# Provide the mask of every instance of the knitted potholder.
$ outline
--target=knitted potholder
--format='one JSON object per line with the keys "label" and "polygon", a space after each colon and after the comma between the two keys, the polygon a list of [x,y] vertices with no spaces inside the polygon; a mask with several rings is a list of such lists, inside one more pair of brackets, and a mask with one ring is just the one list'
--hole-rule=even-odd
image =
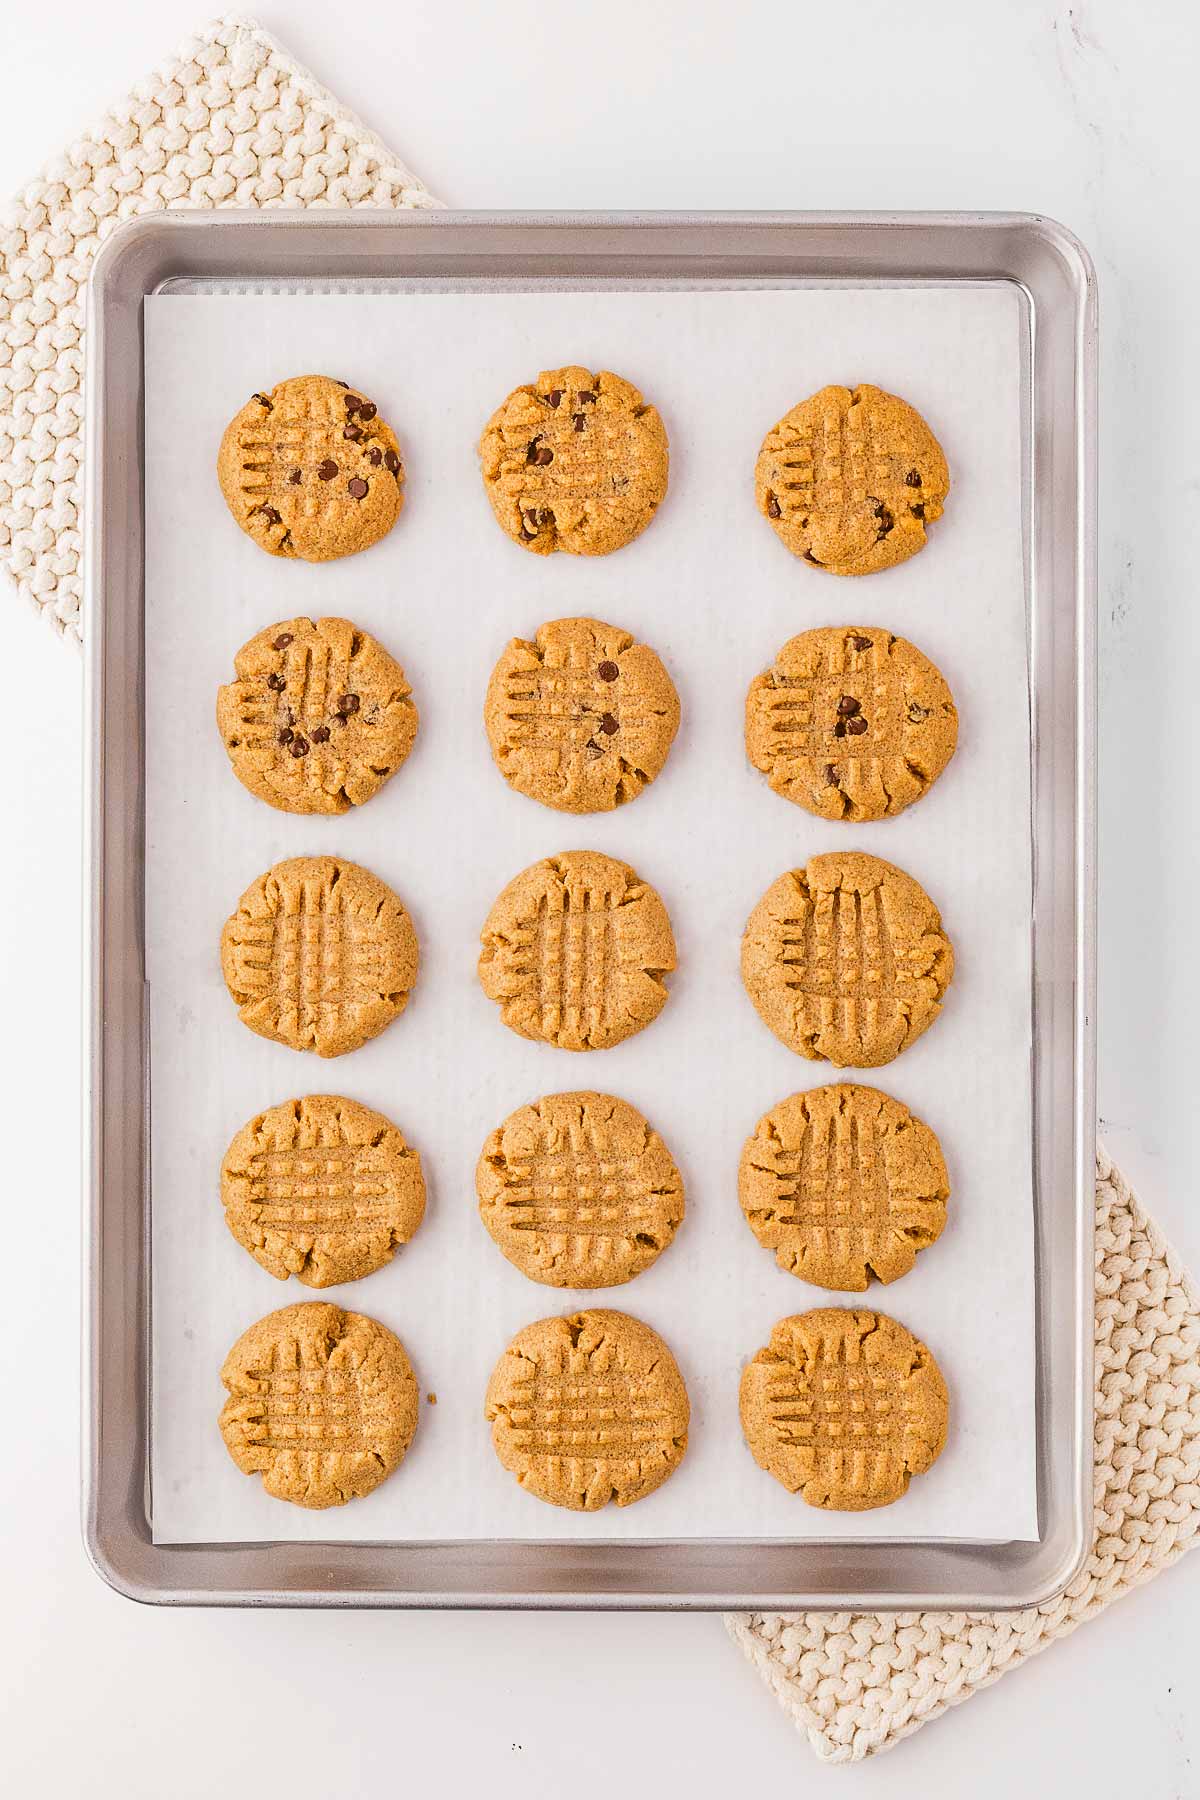
{"label": "knitted potholder", "polygon": [[440,205],[392,152],[251,21],[224,17],[198,33],[27,187],[0,219],[0,565],[64,635],[81,638],[81,487],[85,285],[95,251],[118,222],[142,213],[170,208],[310,206],[428,208]]}
{"label": "knitted potholder", "polygon": [[822,1761],[852,1762],[888,1748],[1020,1664],[1177,1560],[1200,1537],[1200,1293],[1101,1147],[1098,1153],[1096,1198],[1095,1539],[1089,1561],[1064,1594],[1043,1606],[1007,1613],[732,1615],[726,1623]]}

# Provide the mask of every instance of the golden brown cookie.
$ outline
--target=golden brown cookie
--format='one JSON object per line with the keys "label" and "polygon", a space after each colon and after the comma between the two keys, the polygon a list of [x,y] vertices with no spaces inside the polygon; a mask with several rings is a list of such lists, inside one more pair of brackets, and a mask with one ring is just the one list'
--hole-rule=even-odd
{"label": "golden brown cookie", "polygon": [[743,984],[765,1024],[790,1048],[812,1060],[826,1059],[838,1066],[871,1067],[888,1063],[932,1024],[953,974],[953,951],[933,902],[913,878],[880,858],[852,851],[813,856],[805,867],[784,873],[770,886],[751,914],[742,940]]}
{"label": "golden brown cookie", "polygon": [[755,466],[756,505],[791,552],[812,564],[842,575],[862,575],[897,564],[916,554],[925,544],[927,524],[941,516],[950,481],[946,460],[930,428],[910,404],[878,388],[863,384],[854,389],[830,385],[791,409],[765,437]]}
{"label": "golden brown cookie", "polygon": [[479,1160],[476,1177],[480,1215],[490,1235],[511,1263],[532,1279],[555,1288],[588,1289],[624,1284],[647,1268],[671,1242],[684,1213],[684,1184],[664,1142],[634,1107],[612,1096],[589,1091],[549,1095],[512,1113],[489,1137]]}
{"label": "golden brown cookie", "polygon": [[957,740],[957,714],[949,688],[935,665],[909,641],[875,627],[826,627],[803,632],[783,645],[771,667],[753,679],[747,695],[745,733],[747,755],[777,793],[821,817],[862,822],[897,814],[925,793],[952,758]]}
{"label": "golden brown cookie", "polygon": [[765,1114],[742,1150],[738,1192],[743,1212],[760,1244],[774,1251],[780,1268],[817,1285],[842,1291],[864,1291],[873,1278],[888,1284],[911,1270],[918,1252],[936,1242],[945,1224],[949,1184],[940,1145],[933,1131],[898,1101],[872,1088],[840,1083],[792,1095]]}
{"label": "golden brown cookie", "polygon": [[485,1411],[497,1457],[525,1490],[550,1503],[577,1511],[595,1511],[614,1500],[621,1507],[642,1499],[662,1484],[680,1463],[686,1450],[690,1409],[686,1389],[672,1354],[661,1338],[645,1324],[619,1311],[589,1310],[570,1317],[550,1317],[531,1324],[517,1334],[494,1369],[487,1388]]}
{"label": "golden brown cookie", "polygon": [[312,1510],[332,1507],[372,1491],[398,1466],[410,1446],[417,1424],[419,1391],[406,1351],[398,1338],[378,1321],[322,1301],[287,1306],[262,1318],[239,1338],[226,1358],[220,1377],[229,1394],[220,1416],[220,1430],[234,1463],[246,1474],[261,1474],[266,1493]]}
{"label": "golden brown cookie", "polygon": [[888,1505],[905,1494],[912,1475],[927,1472],[946,1445],[948,1404],[946,1384],[930,1351],[902,1325],[880,1312],[826,1308],[784,1318],[773,1327],[769,1343],[744,1367],[740,1391],[741,1422],[748,1446],[760,1466],[808,1504],[829,1510],[859,1511]]}
{"label": "golden brown cookie", "polygon": [[403,670],[375,639],[342,618],[295,618],[269,627],[248,641],[235,656],[236,681],[218,690],[216,718],[234,772],[249,791],[278,809],[294,813],[338,814],[371,798],[409,755],[419,720]]}
{"label": "golden brown cookie", "polygon": [[636,797],[662,769],[679,724],[679,699],[671,679],[656,653],[624,631],[590,618],[556,620],[540,627],[533,642],[513,638],[492,672],[483,716],[494,759],[511,786],[545,805],[573,813],[604,812]]}
{"label": "golden brown cookie", "polygon": [[676,952],[669,917],[659,895],[626,864],[599,852],[575,851],[548,858],[527,868],[500,893],[483,925],[479,976],[486,995],[500,1005],[504,1024],[522,1036],[578,1051],[606,1048],[642,1029],[656,1017],[668,998],[663,976],[675,968]]}
{"label": "golden brown cookie", "polygon": [[225,430],[218,457],[218,480],[231,513],[243,531],[270,554],[320,563],[365,549],[391,531],[402,509],[404,472],[395,435],[378,415],[375,404],[343,382],[319,374],[291,378],[249,399]]}
{"label": "golden brown cookie", "polygon": [[382,1267],[416,1233],[425,1212],[426,1190],[419,1156],[389,1119],[355,1101],[340,1096],[312,1095],[269,1108],[245,1124],[230,1144],[221,1166],[221,1197],[229,1231],[266,1271],[284,1281],[291,1274],[314,1289],[355,1280]]}
{"label": "golden brown cookie", "polygon": [[418,969],[418,945],[409,915],[397,896],[374,874],[344,859],[329,856],[281,860],[249,886],[221,931],[222,971],[243,1023],[263,1037],[329,1058],[351,1051],[372,1038],[404,1010]]}
{"label": "golden brown cookie", "polygon": [[541,373],[536,383],[515,389],[487,422],[479,446],[485,488],[497,519],[512,540],[538,555],[560,550],[582,555],[603,555],[625,545],[645,528],[667,492],[668,439],[661,417],[636,388],[613,373],[572,366]]}

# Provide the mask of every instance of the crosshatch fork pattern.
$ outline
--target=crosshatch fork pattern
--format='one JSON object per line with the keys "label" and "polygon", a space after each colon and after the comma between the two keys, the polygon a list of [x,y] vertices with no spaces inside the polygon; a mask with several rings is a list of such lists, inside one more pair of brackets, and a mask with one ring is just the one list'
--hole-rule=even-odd
{"label": "crosshatch fork pattern", "polygon": [[273,1356],[270,1368],[250,1370],[250,1377],[257,1385],[262,1422],[248,1426],[246,1438],[258,1448],[275,1451],[355,1453],[367,1447],[356,1372],[330,1368],[278,1367],[278,1358]]}
{"label": "crosshatch fork pattern", "polygon": [[837,999],[851,1030],[860,1004],[870,1013],[871,1004],[898,998],[902,968],[896,956],[881,890],[877,887],[865,895],[840,888],[818,892],[801,917],[789,917],[778,922],[777,937],[780,961],[786,971],[783,985],[807,996]]}
{"label": "crosshatch fork pattern", "polygon": [[811,1370],[789,1369],[782,1379],[769,1387],[767,1401],[772,1428],[780,1444],[835,1451],[864,1447],[900,1453],[903,1425],[902,1407],[898,1406],[894,1383],[886,1377],[822,1361]]}

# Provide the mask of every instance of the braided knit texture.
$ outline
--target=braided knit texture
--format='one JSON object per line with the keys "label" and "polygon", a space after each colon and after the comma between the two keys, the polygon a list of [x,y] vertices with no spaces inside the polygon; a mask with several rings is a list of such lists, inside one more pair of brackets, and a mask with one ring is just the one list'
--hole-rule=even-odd
{"label": "braided knit texture", "polygon": [[0,564],[65,637],[81,638],[81,493],[85,289],[95,251],[118,223],[139,214],[171,208],[334,207],[432,208],[440,205],[386,147],[251,21],[223,17],[196,35],[28,186],[0,218]]}
{"label": "braided knit texture", "polygon": [[1064,1594],[1043,1606],[1010,1613],[960,1613],[731,1615],[727,1626],[822,1760],[833,1763],[858,1761],[891,1746],[1036,1654],[1175,1561],[1200,1536],[1200,1293],[1101,1148],[1098,1152],[1096,1197],[1095,1540],[1088,1562]]}

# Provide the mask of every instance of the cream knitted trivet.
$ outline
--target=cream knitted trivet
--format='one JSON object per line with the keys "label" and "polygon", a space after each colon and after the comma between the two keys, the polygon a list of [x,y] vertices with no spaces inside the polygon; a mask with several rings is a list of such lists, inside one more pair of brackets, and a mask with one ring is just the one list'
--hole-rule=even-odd
{"label": "cream knitted trivet", "polygon": [[[80,502],[84,290],[91,259],[108,232],[122,219],[163,208],[320,206],[433,207],[438,203],[390,151],[252,22],[224,18],[198,34],[22,193],[0,224],[0,563],[65,636],[80,636]],[[1200,1532],[1200,1295],[1101,1150],[1097,1173],[1096,1542],[1090,1561],[1066,1595],[1044,1607],[1013,1614],[749,1615],[730,1617],[729,1628],[825,1761],[853,1761],[890,1746],[1063,1635],[1182,1554]]]}
{"label": "cream knitted trivet", "polygon": [[1097,1157],[1096,1234],[1095,1544],[1086,1566],[1064,1595],[1044,1606],[1011,1613],[731,1615],[727,1625],[821,1759],[830,1762],[855,1761],[889,1747],[1043,1649],[1176,1560],[1200,1536],[1200,1293],[1101,1147]]}
{"label": "cream knitted trivet", "polygon": [[0,219],[0,565],[65,636],[81,637],[80,533],[85,286],[92,258],[109,232],[120,222],[141,213],[169,208],[316,206],[430,208],[440,204],[385,146],[254,23],[226,17],[207,27],[107,113],[103,120],[28,186]]}

